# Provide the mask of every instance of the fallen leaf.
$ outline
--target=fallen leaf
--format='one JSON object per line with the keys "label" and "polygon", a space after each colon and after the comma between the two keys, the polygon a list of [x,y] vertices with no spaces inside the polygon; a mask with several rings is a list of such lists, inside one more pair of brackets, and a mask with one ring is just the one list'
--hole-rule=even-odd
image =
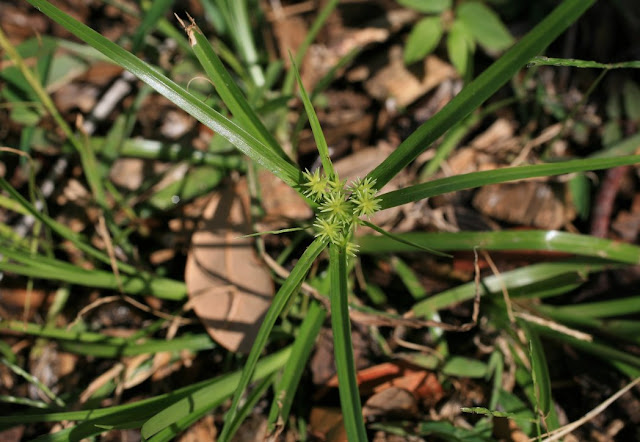
{"label": "fallen leaf", "polygon": [[213,415],[206,415],[191,426],[178,438],[178,442],[188,442],[211,441],[216,440],[217,432]]}
{"label": "fallen leaf", "polygon": [[404,64],[402,56],[402,48],[394,45],[389,54],[390,60],[389,65],[377,72],[372,78],[365,82],[365,88],[370,95],[382,101],[393,99],[397,107],[403,108],[409,105],[445,80],[455,78],[457,74],[452,66],[433,55],[426,57],[422,66],[418,69],[409,70]]}
{"label": "fallen leaf", "polygon": [[525,225],[548,230],[553,230],[561,228],[575,217],[575,212],[570,205],[565,203],[564,197],[558,188],[546,183],[532,182],[528,182],[487,185],[481,188],[474,197],[472,204],[479,211],[493,218],[515,224]]}
{"label": "fallen leaf", "polygon": [[309,433],[320,440],[327,441],[346,441],[346,431],[344,425],[342,413],[339,408],[319,407],[314,407],[311,411],[309,419]]}
{"label": "fallen leaf", "polygon": [[416,398],[409,392],[403,388],[391,387],[375,394],[367,400],[363,408],[363,415],[367,418],[381,416],[389,417],[406,418],[416,415],[418,410]]}
{"label": "fallen leaf", "polygon": [[257,257],[253,248],[253,239],[239,237],[251,232],[247,214],[248,204],[235,188],[227,187],[213,197],[203,213],[203,224],[193,236],[185,271],[185,279],[190,299],[190,304],[212,338],[221,345],[231,351],[246,353],[250,350],[263,318],[269,306],[274,293],[274,286],[270,274]]}

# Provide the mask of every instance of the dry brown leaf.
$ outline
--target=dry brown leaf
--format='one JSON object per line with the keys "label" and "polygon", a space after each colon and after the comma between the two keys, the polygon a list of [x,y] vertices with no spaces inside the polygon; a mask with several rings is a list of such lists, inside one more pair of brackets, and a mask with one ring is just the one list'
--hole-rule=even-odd
{"label": "dry brown leaf", "polygon": [[393,99],[398,107],[402,108],[409,105],[445,80],[455,78],[457,74],[452,66],[433,55],[427,56],[419,71],[411,71],[407,69],[402,58],[402,48],[394,45],[389,54],[390,60],[389,65],[380,70],[369,80],[365,84],[365,88],[370,95],[380,100]]}
{"label": "dry brown leaf", "polygon": [[239,236],[250,233],[245,198],[239,194],[235,188],[228,187],[212,198],[203,215],[204,222],[200,228],[193,236],[185,271],[185,278],[191,305],[212,338],[230,351],[247,353],[251,347],[274,293],[274,286],[269,272],[255,254],[252,238],[239,238]]}
{"label": "dry brown leaf", "polygon": [[346,432],[341,411],[339,408],[319,407],[313,407],[309,419],[309,433],[320,440],[328,441],[347,441]]}
{"label": "dry brown leaf", "polygon": [[213,415],[206,415],[186,430],[183,434],[178,437],[178,442],[189,442],[212,441],[216,440],[217,434],[217,429],[215,425],[215,421]]}
{"label": "dry brown leaf", "polygon": [[524,181],[526,182],[487,185],[481,188],[474,197],[472,204],[479,211],[493,218],[515,224],[520,224],[548,230],[553,230],[561,228],[568,222],[575,218],[575,211],[571,205],[566,203],[562,191],[550,184]]}
{"label": "dry brown leaf", "polygon": [[391,387],[375,394],[367,400],[363,408],[363,415],[367,418],[379,416],[383,416],[387,417],[392,416],[405,418],[416,415],[418,410],[417,402],[413,394],[402,388],[395,387]]}

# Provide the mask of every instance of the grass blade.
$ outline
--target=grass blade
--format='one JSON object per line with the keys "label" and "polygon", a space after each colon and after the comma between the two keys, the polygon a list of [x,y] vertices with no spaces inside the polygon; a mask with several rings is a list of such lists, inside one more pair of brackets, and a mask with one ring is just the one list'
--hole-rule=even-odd
{"label": "grass blade", "polygon": [[46,1],[42,0],[26,0],[34,6],[73,34],[111,59],[116,63],[131,72],[166,98],[236,146],[242,152],[290,185],[295,187],[301,180],[301,173],[297,167],[286,161],[282,157],[234,123],[209,107],[195,96],[177,84],[160,73],[156,69],[88,27],[64,13]]}
{"label": "grass blade", "polygon": [[503,168],[499,169],[469,173],[435,180],[419,184],[383,194],[379,196],[382,209],[398,206],[407,203],[450,192],[479,187],[484,185],[500,183],[536,177],[559,175],[590,170],[600,170],[625,165],[640,163],[640,154],[620,157],[586,159],[565,161],[558,163]]}
{"label": "grass blade", "polygon": [[330,295],[332,328],[334,336],[334,353],[339,385],[339,393],[342,413],[348,440],[355,441],[366,441],[367,437],[363,419],[362,410],[356,375],[356,369],[354,359],[349,314],[348,299],[346,249],[332,244],[330,248],[330,268],[331,286]]}
{"label": "grass blade", "polygon": [[151,294],[159,298],[174,300],[180,300],[186,298],[186,287],[184,283],[166,278],[161,278],[142,273],[136,275],[122,274],[118,277],[114,273],[100,270],[87,270],[65,262],[39,255],[35,257],[31,255],[0,246],[0,254],[5,257],[19,262],[19,264],[9,262],[5,259],[0,262],[0,271],[5,271],[36,278],[44,278],[93,287],[98,287],[116,290],[122,289],[123,293],[142,295]]}
{"label": "grass blade", "polygon": [[[199,384],[199,388],[190,390],[188,396],[184,396],[179,400],[153,415],[142,425],[142,434],[144,438],[148,438],[191,414],[196,409],[213,408],[235,392],[242,381],[243,372],[237,371],[233,373],[217,377],[212,380]],[[261,379],[279,369],[285,364],[290,355],[291,347],[288,347],[272,355],[262,358],[254,367],[253,380]]]}
{"label": "grass blade", "polygon": [[[532,377],[534,386],[534,391],[537,405],[544,418],[550,413],[552,404],[551,393],[551,384],[544,349],[537,333],[531,330],[524,321],[519,320],[519,324],[523,329],[529,341]],[[548,428],[551,430],[555,428]]]}
{"label": "grass blade", "polygon": [[562,306],[552,306],[554,314],[560,314],[569,317],[573,316],[583,318],[600,318],[613,316],[630,315],[636,313],[640,313],[640,296],[634,296],[625,298],[606,301],[602,301]]}
{"label": "grass blade", "polygon": [[293,402],[294,396],[303,373],[301,367],[305,366],[311,352],[313,350],[315,341],[320,330],[326,314],[326,312],[318,302],[312,302],[299,329],[294,343],[292,348],[291,355],[286,364],[280,380],[277,385],[274,392],[274,397],[268,419],[269,421],[268,433],[272,433],[275,428],[276,421],[286,422]]}
{"label": "grass blade", "polygon": [[[481,279],[480,289],[481,295],[485,296],[490,293],[501,293],[503,283],[512,298],[523,294],[540,296],[535,290],[543,291],[564,288],[570,288],[584,280],[584,276],[592,272],[600,271],[611,267],[613,265],[585,259],[571,261],[535,264],[502,273],[498,276],[493,275]],[[430,297],[414,305],[411,310],[418,317],[425,317],[442,309],[460,302],[472,299],[475,295],[476,287],[474,282],[470,282]],[[567,276],[572,278],[565,281],[562,286],[556,278]],[[551,280],[550,284],[544,283]]]}
{"label": "grass blade", "polygon": [[589,8],[596,0],[565,0],[530,32],[450,101],[443,109],[421,126],[409,137],[384,161],[367,176],[376,180],[376,187],[381,188],[445,132],[467,116],[506,83],[523,66],[547,47],[559,35]]}
{"label": "grass blade", "polygon": [[291,68],[295,74],[300,94],[312,131],[323,167],[326,176],[331,180],[335,177],[335,172],[331,161],[327,143],[316,113],[302,82],[299,72],[291,54],[290,53]]}
{"label": "grass blade", "polygon": [[406,252],[415,251],[415,245],[426,246],[436,250],[453,251],[471,251],[475,248],[487,250],[532,250],[562,252],[632,264],[640,264],[640,247],[631,244],[590,236],[557,231],[533,230],[519,230],[514,231],[468,232],[416,232],[397,234],[395,236],[405,241],[403,243],[384,236],[365,235],[357,239],[361,253],[379,253]]}
{"label": "grass blade", "polygon": [[227,441],[231,438],[229,433],[235,424],[237,418],[239,402],[250,381],[259,357],[266,344],[271,331],[277,319],[284,309],[293,294],[297,291],[307,272],[316,258],[326,246],[326,242],[317,238],[305,251],[274,298],[271,306],[267,312],[245,364],[240,381],[235,392],[230,410],[225,417],[225,424],[219,437],[219,441]]}
{"label": "grass blade", "polygon": [[611,70],[609,69],[634,68],[640,68],[640,61],[633,61],[614,63],[601,63],[593,61],[575,59],[555,58],[539,56],[534,58],[528,63],[527,67],[542,66],[573,67],[580,68],[594,68]]}
{"label": "grass blade", "polygon": [[252,135],[261,141],[286,161],[291,162],[286,154],[264,125],[256,113],[251,107],[218,56],[213,50],[209,42],[198,27],[193,23],[184,27],[189,37],[193,51],[200,63],[211,80],[216,90],[231,113],[237,120],[240,126],[244,128]]}
{"label": "grass blade", "polygon": [[[312,25],[306,34],[302,43],[298,48],[294,57],[295,64],[299,65],[302,61],[307,50],[335,8],[336,8],[340,0],[330,0],[322,10],[317,15]],[[295,80],[293,71],[289,70],[283,83],[283,87],[282,89],[283,95],[291,95],[293,91],[294,80]]]}
{"label": "grass blade", "polygon": [[122,338],[106,336],[98,333],[70,330],[17,321],[1,321],[0,326],[0,332],[6,331],[44,338],[57,340],[60,346],[66,350],[74,353],[103,358],[115,358],[168,351],[189,350],[195,352],[214,348],[215,344],[207,334],[187,335],[181,336],[171,340],[155,339],[134,340]]}
{"label": "grass blade", "polygon": [[[363,224],[379,233],[388,240],[395,242],[400,243],[413,249],[417,249],[433,254],[437,256],[448,257],[452,257],[445,253],[440,252],[432,248],[426,247],[423,242],[418,243],[412,241],[405,236],[392,233],[387,231],[372,223],[368,221],[364,220]],[[378,238],[380,237],[371,236],[371,238]]]}

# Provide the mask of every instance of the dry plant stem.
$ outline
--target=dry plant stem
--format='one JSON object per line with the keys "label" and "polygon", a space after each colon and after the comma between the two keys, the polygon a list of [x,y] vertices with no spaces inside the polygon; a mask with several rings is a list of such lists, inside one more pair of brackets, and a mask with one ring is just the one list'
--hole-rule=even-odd
{"label": "dry plant stem", "polygon": [[489,254],[486,250],[482,251],[483,256],[487,262],[492,271],[494,275],[498,278],[501,289],[505,303],[508,316],[510,322],[512,325],[515,321],[512,306],[509,295],[508,290],[500,274],[500,272]]}
{"label": "dry plant stem", "polygon": [[607,170],[605,177],[602,182],[594,204],[594,208],[593,219],[590,234],[597,237],[606,238],[608,234],[611,217],[616,196],[619,190],[622,180],[624,176],[630,168],[630,166],[620,166]]}
{"label": "dry plant stem", "polygon": [[67,330],[69,330],[74,326],[90,311],[102,305],[113,302],[124,301],[137,308],[158,317],[172,322],[171,326],[173,327],[192,324],[196,322],[195,320],[187,319],[177,316],[171,315],[150,307],[138,301],[127,295],[114,295],[111,296],[100,298],[84,307],[80,310],[72,322],[67,326]]}
{"label": "dry plant stem", "polygon": [[115,255],[115,251],[113,245],[106,223],[102,210],[100,210],[100,214],[98,218],[98,222],[97,231],[104,243],[109,257],[112,270],[114,273],[118,288],[122,295],[124,291],[122,284],[120,273],[117,264],[117,260]]}
{"label": "dry plant stem", "polygon": [[130,94],[132,87],[132,83],[137,79],[134,75],[128,71],[123,71],[119,78],[115,81],[103,95],[84,122],[82,128],[87,135],[91,135],[96,131],[97,124],[106,119],[120,101]]}
{"label": "dry plant stem", "polygon": [[514,315],[529,322],[544,326],[558,332],[572,337],[576,339],[588,342],[593,342],[593,337],[589,334],[572,329],[556,322],[535,316],[525,312],[518,312]]}
{"label": "dry plant stem", "polygon": [[[550,442],[558,440],[575,430],[604,411],[608,407],[625,393],[640,383],[640,377],[638,377],[585,415],[576,421],[547,434],[542,436],[550,436],[543,440],[543,442]],[[529,441],[537,441],[541,438],[533,438]]]}
{"label": "dry plant stem", "polygon": [[93,380],[89,385],[81,394],[79,399],[79,403],[82,404],[86,403],[95,393],[97,391],[107,383],[112,380],[113,380],[123,372],[125,368],[125,363],[119,362],[112,367],[108,370],[103,373]]}
{"label": "dry plant stem", "polygon": [[113,295],[115,296],[111,296],[100,298],[84,307],[80,310],[72,322],[71,321],[67,327],[67,330],[70,330],[77,324],[81,321],[83,316],[85,315],[90,311],[102,305],[120,300],[122,298],[118,295]]}

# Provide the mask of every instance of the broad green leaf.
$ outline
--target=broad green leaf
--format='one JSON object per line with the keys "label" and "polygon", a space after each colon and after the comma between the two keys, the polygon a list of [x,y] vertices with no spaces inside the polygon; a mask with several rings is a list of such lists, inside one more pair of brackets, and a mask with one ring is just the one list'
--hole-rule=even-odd
{"label": "broad green leaf", "polygon": [[448,55],[450,60],[460,75],[463,76],[466,74],[468,68],[468,64],[470,60],[470,54],[472,51],[464,24],[457,19],[452,26],[447,36],[446,43]]}
{"label": "broad green leaf", "polygon": [[452,0],[398,0],[398,3],[408,8],[424,13],[439,13],[452,8]]}
{"label": "broad green leaf", "polygon": [[367,176],[376,180],[376,187],[380,189],[444,133],[468,115],[506,83],[517,71],[545,48],[595,2],[595,0],[565,0],[539,24],[486,70],[470,83],[439,112],[422,125],[417,130],[395,149],[391,155],[371,172]]}
{"label": "broad green leaf", "polygon": [[483,362],[478,360],[460,356],[452,356],[445,364],[442,368],[443,373],[449,376],[477,378],[482,378],[487,374],[488,366]]}
{"label": "broad green leaf", "polygon": [[476,1],[462,3],[456,10],[456,14],[459,20],[463,22],[465,27],[479,44],[487,49],[498,51],[505,49],[513,44],[514,40],[513,38],[496,13],[495,13],[484,4]]}
{"label": "broad green leaf", "polygon": [[408,187],[380,195],[382,209],[388,208],[434,196],[450,192],[478,187],[485,185],[535,177],[556,175],[591,170],[599,170],[624,165],[640,163],[640,155],[606,158],[595,158],[537,165],[513,167],[472,173],[448,177]]}
{"label": "broad green leaf", "polygon": [[443,34],[443,27],[440,17],[427,17],[420,20],[413,28],[406,42],[404,52],[404,60],[405,64],[410,64],[419,61],[435,50]]}

